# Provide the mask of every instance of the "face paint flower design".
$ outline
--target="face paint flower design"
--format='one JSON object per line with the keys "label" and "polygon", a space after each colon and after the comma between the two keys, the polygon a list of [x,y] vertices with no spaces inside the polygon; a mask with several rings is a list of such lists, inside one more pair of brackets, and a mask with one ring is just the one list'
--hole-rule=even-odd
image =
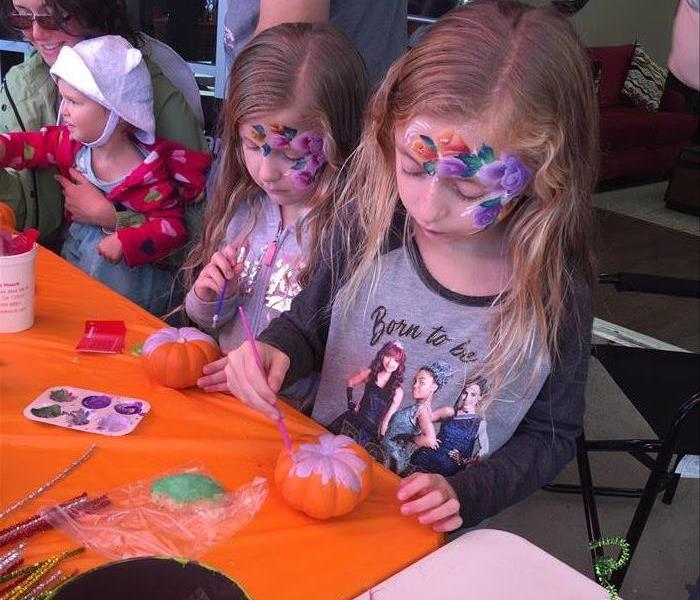
{"label": "face paint flower design", "polygon": [[271,150],[270,146],[266,143],[266,133],[265,128],[261,125],[252,125],[250,135],[253,142],[260,147],[262,152],[263,156],[267,156]]}
{"label": "face paint flower design", "polygon": [[[429,136],[420,135],[418,139],[414,140],[411,146],[411,151],[414,155],[425,167],[426,162],[436,159],[438,155],[437,147],[433,141]],[[428,169],[425,170],[429,172]]]}
{"label": "face paint flower design", "polygon": [[272,124],[270,127],[270,132],[267,139],[267,142],[272,149],[284,149],[289,147],[291,140],[293,140],[297,134],[297,130],[280,124]]}
{"label": "face paint flower design", "polygon": [[252,125],[250,135],[252,141],[256,144],[261,147],[265,144],[265,140],[266,136],[264,128],[262,125]]}
{"label": "face paint flower design", "polygon": [[292,149],[302,154],[307,154],[313,156],[323,155],[323,141],[321,137],[314,133],[305,131],[290,140],[289,144]]}
{"label": "face paint flower design", "polygon": [[427,175],[462,179],[477,178],[488,190],[488,199],[465,209],[463,216],[471,214],[474,226],[478,229],[485,229],[506,216],[511,210],[503,210],[513,199],[524,192],[531,180],[531,172],[517,156],[505,152],[497,158],[492,147],[484,143],[475,153],[465,142],[463,138],[453,127],[440,133],[434,138],[422,133],[417,133],[409,146],[411,154],[420,163]]}
{"label": "face paint flower design", "polygon": [[458,154],[463,153],[470,153],[470,148],[464,141],[461,135],[457,133],[454,129],[449,129],[438,135],[437,144],[443,154],[450,152]]}
{"label": "face paint flower design", "polygon": [[437,161],[437,174],[442,177],[467,178],[468,168],[463,161],[456,157],[447,157]]}
{"label": "face paint flower design", "polygon": [[296,159],[290,168],[290,175],[296,188],[302,190],[312,186],[318,174],[327,162],[323,146],[323,138],[312,131],[305,131],[300,133],[294,128],[278,124],[270,124],[267,128],[261,124],[252,125],[251,140],[260,147],[263,157],[268,156],[272,150],[284,150],[288,148],[303,155]]}
{"label": "face paint flower design", "polygon": [[523,192],[529,182],[531,177],[529,169],[516,157],[512,155],[504,155],[502,159],[498,160],[486,165],[479,171],[478,176],[480,181],[494,190],[502,193],[505,197],[506,202]]}
{"label": "face paint flower design", "polygon": [[495,223],[502,209],[503,208],[499,197],[493,201],[488,201],[481,203],[474,213],[473,218],[473,222],[474,226],[481,229],[485,229]]}

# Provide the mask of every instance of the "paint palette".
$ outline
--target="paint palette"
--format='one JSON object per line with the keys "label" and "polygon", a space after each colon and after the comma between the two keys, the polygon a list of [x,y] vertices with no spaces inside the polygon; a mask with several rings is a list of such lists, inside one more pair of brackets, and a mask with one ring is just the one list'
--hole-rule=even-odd
{"label": "paint palette", "polygon": [[150,410],[150,404],[144,400],[128,397],[113,395],[97,391],[68,386],[56,386],[46,390],[23,410],[23,414],[28,419],[71,429],[110,436],[121,436],[130,433]]}

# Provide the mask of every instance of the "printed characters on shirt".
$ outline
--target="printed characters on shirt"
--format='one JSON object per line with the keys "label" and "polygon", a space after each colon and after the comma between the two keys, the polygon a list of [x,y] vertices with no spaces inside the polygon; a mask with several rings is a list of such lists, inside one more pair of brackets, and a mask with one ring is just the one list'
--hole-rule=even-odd
{"label": "printed characters on shirt", "polygon": [[437,443],[430,447],[421,447],[414,452],[410,459],[413,470],[417,471],[438,473],[444,476],[453,475],[463,468],[475,462],[482,456],[488,455],[488,436],[486,428],[486,421],[480,413],[481,404],[486,393],[486,383],[483,378],[479,377],[466,383],[453,407],[443,407],[433,412],[433,419],[440,422],[440,428],[437,438]]}
{"label": "printed characters on shirt", "polygon": [[[412,403],[403,402],[408,390],[403,378],[409,356],[402,342],[391,340],[383,343],[370,366],[350,375],[347,380],[347,409],[333,420],[328,427],[331,432],[349,436],[366,449],[375,459],[402,476],[418,471],[452,475],[488,453],[488,438],[485,419],[481,410],[487,391],[485,379],[477,377],[466,381],[456,399],[450,400],[442,390],[469,356],[469,362],[475,362],[477,357],[464,350],[469,346],[468,342],[450,346],[449,354],[453,357],[453,366],[443,359],[418,367],[411,381]],[[378,307],[372,314],[371,346],[377,344],[388,331],[417,340],[423,338],[428,345],[439,347],[451,340],[444,327],[435,328],[428,334],[424,328],[404,321],[386,320],[385,307]],[[354,388],[364,384],[362,395],[358,400]]]}
{"label": "printed characters on shirt", "polygon": [[[369,453],[379,460],[381,455],[379,440],[386,433],[391,407],[395,411],[401,404],[404,394],[403,385],[406,357],[402,344],[390,340],[384,344],[376,354],[370,366],[351,375],[347,380],[347,410],[335,419],[329,426],[330,432],[348,435],[368,450]],[[362,397],[358,400],[354,396],[354,387],[364,384]]]}
{"label": "printed characters on shirt", "polygon": [[439,444],[434,423],[436,419],[432,404],[433,398],[452,375],[449,365],[443,361],[437,361],[418,370],[413,380],[412,393],[414,403],[394,411],[390,408],[388,412],[388,427],[380,442],[384,455],[384,465],[400,475],[408,469],[411,455],[419,448],[437,449]]}

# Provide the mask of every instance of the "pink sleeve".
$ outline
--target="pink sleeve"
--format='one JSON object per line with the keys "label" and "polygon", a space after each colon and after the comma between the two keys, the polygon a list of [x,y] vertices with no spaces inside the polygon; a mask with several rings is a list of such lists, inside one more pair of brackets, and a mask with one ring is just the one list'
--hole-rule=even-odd
{"label": "pink sleeve", "polygon": [[134,227],[124,227],[117,230],[117,235],[122,244],[125,261],[129,267],[145,264],[152,264],[165,258],[174,250],[182,246],[186,243],[188,235],[184,220],[184,211],[180,208],[166,210],[147,213],[147,223]]}
{"label": "pink sleeve", "polygon": [[21,132],[0,134],[0,167],[8,167],[19,170],[27,168],[47,168],[53,166],[68,168],[73,166],[76,152],[80,145],[70,139],[68,131],[65,127],[47,127],[37,132]]}

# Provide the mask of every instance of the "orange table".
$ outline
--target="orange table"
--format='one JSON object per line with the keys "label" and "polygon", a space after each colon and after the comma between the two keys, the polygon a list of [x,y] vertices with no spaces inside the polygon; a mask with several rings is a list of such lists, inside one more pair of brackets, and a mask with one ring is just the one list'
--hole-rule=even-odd
{"label": "orange table", "polygon": [[[191,390],[182,392],[151,384],[137,359],[126,352],[118,355],[83,354],[74,351],[86,319],[122,319],[127,325],[126,349],[143,340],[162,322],[42,248],[37,263],[36,321],[33,329],[15,334],[0,334],[0,510],[57,474],[95,442],[99,446],[93,457],[51,490],[2,521],[0,528],[35,513],[50,501],[64,501],[85,491],[91,495],[133,481],[152,476],[197,461],[227,487],[234,488],[259,476],[267,477],[271,492],[255,519],[245,529],[198,559],[237,580],[254,599],[340,599],[353,597],[439,547],[440,536],[400,515],[395,497],[398,478],[377,465],[373,491],[367,500],[351,515],[326,522],[315,521],[288,508],[274,489],[272,478],[274,463],[281,444],[275,425],[230,397]],[[132,434],[122,437],[98,436],[24,419],[21,410],[47,387],[69,385],[146,399],[152,404],[151,412]],[[47,532],[30,540],[26,559],[33,561],[76,545],[58,532]],[[286,419],[292,437],[319,433],[322,427],[285,406]],[[90,551],[68,564],[83,570],[107,561],[102,557]]]}

